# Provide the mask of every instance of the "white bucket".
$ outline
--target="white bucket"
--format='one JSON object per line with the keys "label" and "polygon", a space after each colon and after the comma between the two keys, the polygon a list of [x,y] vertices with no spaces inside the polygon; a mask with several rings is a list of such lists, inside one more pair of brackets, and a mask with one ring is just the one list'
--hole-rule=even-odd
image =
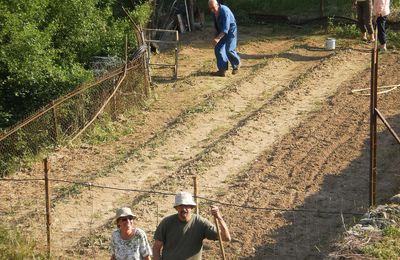
{"label": "white bucket", "polygon": [[335,38],[328,38],[325,43],[325,49],[330,50],[334,50],[335,48]]}

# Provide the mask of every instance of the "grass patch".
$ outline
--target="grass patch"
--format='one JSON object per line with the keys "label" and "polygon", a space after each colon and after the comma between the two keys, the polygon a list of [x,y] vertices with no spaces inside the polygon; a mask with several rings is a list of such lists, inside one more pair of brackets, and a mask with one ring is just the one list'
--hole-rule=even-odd
{"label": "grass patch", "polygon": [[35,252],[35,246],[36,246],[35,242],[27,237],[23,236],[19,231],[9,230],[3,226],[0,226],[0,260],[13,259],[46,259],[45,254],[40,252]]}
{"label": "grass patch", "polygon": [[392,46],[397,47],[395,48],[400,48],[400,32],[391,30],[388,30],[387,36],[388,40],[388,44],[389,48]]}
{"label": "grass patch", "polygon": [[400,259],[400,228],[391,226],[384,229],[382,235],[382,239],[372,244],[367,246],[362,249],[363,253],[364,253],[378,259]]}

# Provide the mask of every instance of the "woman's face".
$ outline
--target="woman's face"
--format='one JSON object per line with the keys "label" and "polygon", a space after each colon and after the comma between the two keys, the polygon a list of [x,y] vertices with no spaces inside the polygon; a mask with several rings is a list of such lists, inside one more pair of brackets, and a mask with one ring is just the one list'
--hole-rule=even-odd
{"label": "woman's face", "polygon": [[122,217],[118,218],[117,223],[117,224],[120,229],[120,230],[125,232],[133,229],[133,223],[134,217],[132,216],[125,216],[127,217]]}

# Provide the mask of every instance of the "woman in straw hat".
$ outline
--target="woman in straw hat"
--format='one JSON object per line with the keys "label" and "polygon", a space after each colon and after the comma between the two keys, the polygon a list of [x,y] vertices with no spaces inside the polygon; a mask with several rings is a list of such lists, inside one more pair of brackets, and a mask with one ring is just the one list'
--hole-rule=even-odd
{"label": "woman in straw hat", "polygon": [[128,260],[138,260],[142,259],[147,260],[151,260],[150,256],[152,255],[150,246],[146,235],[144,231],[140,229],[133,226],[133,222],[136,217],[132,212],[130,208],[125,207],[119,208],[116,212],[116,222],[118,229],[113,231],[111,239],[111,245],[110,250],[112,255],[110,260],[117,260],[121,259]]}

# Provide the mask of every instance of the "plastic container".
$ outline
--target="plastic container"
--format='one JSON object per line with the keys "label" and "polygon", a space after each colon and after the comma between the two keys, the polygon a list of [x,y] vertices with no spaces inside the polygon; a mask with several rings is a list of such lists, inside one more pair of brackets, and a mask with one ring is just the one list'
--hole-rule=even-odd
{"label": "plastic container", "polygon": [[325,49],[330,50],[334,50],[336,46],[335,47],[336,43],[334,42],[336,42],[335,38],[328,38],[325,43]]}

